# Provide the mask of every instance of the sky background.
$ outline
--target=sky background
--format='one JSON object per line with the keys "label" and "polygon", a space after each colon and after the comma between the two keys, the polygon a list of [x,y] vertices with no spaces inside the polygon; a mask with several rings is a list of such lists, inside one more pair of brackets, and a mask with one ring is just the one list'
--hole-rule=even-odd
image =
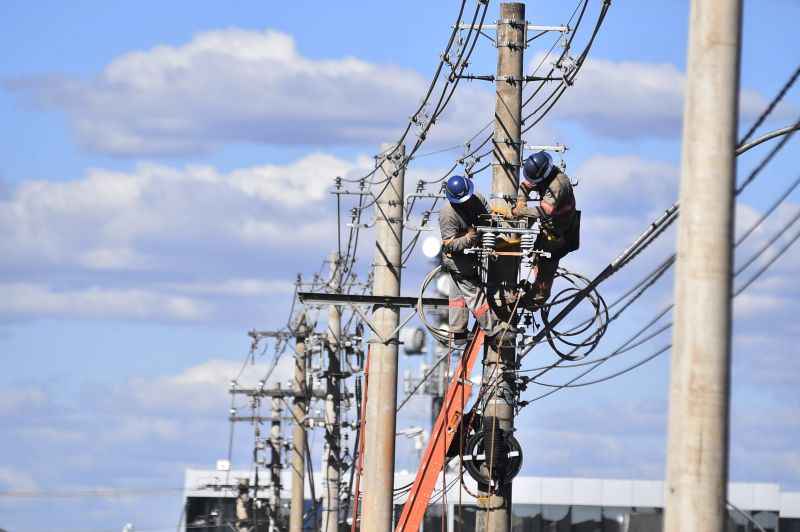
{"label": "sky background", "polygon": [[[245,331],[285,325],[297,273],[310,280],[336,242],[336,212],[330,189],[334,175],[357,177],[369,169],[381,143],[395,139],[416,107],[437,64],[459,6],[453,1],[237,3],[157,2],[117,3],[3,2],[0,77],[0,352],[5,370],[0,377],[0,525],[10,531],[119,531],[129,521],[142,530],[171,530],[179,520],[184,468],[210,468],[229,451],[227,382],[238,374],[251,345]],[[582,249],[565,260],[565,266],[589,276],[596,274],[677,197],[688,5],[678,0],[643,2],[616,0],[581,73],[548,118],[526,136],[527,142],[567,144],[565,160],[583,215]],[[731,451],[731,480],[778,483],[785,490],[800,490],[800,375],[797,272],[800,251],[792,249],[735,301]],[[527,407],[516,422],[526,453],[523,474],[650,479],[663,479],[669,359],[665,354],[632,372],[603,384],[562,391]],[[740,125],[744,132],[800,63],[800,49],[793,45],[800,6],[795,0],[745,0],[744,11]],[[461,144],[491,119],[494,94],[489,83],[464,82],[419,154],[460,146],[412,161],[405,182],[440,177],[463,152]],[[737,202],[737,229],[740,233],[797,178],[796,140],[792,140]],[[608,353],[671,300],[672,278],[667,276],[610,328],[596,356]],[[675,249],[670,231],[600,291],[611,301]],[[800,208],[796,193],[736,250],[738,265],[765,244]],[[527,1],[527,20],[542,24],[564,24],[577,2]],[[642,359],[670,341],[669,332],[594,372],[601,377]],[[766,131],[789,124],[800,114],[800,99],[795,88],[761,129]],[[413,296],[430,265],[418,249],[404,274],[403,292]],[[496,49],[481,39],[468,71],[477,74],[494,73]],[[426,398],[417,398],[399,415],[398,428],[427,423]],[[234,437],[233,466],[247,468],[252,434],[241,426]],[[602,2],[592,0],[574,44],[581,50]],[[527,49],[526,72],[532,71],[553,40],[546,36]],[[257,380],[271,359],[271,347],[243,371],[242,382]],[[140,489],[138,496],[77,497],[82,489]],[[415,469],[412,443],[398,439],[398,468]],[[739,176],[749,173],[769,148],[761,148],[739,158]],[[364,231],[358,270],[364,276],[372,256],[372,234]],[[553,362],[552,354],[539,350],[525,360],[526,368]],[[738,286],[775,253],[773,247],[734,283]],[[556,384],[576,374],[564,369],[545,378]],[[489,192],[489,173],[475,177],[478,190]],[[415,370],[419,360],[402,358],[402,370]],[[491,2],[487,22],[497,19],[498,2]],[[290,367],[282,360],[275,378],[285,378]],[[524,398],[546,391],[531,385]]]}

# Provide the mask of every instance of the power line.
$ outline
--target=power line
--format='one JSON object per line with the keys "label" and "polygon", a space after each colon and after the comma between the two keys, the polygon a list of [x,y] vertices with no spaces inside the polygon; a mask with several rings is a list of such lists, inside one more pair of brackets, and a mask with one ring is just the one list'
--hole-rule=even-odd
{"label": "power line", "polygon": [[800,75],[800,64],[765,109],[756,120],[747,132],[738,143],[739,146],[744,145],[752,136],[755,132],[763,123],[772,112],[788,91],[794,84]]}
{"label": "power line", "polygon": [[[544,398],[561,389],[573,387],[580,387],[603,382],[624,374],[637,368],[670,349],[671,343],[645,358],[626,368],[610,375],[591,381],[575,384],[576,381],[595,369],[601,364],[617,355],[622,353],[624,348],[655,324],[673,305],[669,306],[642,328],[632,337],[610,355],[587,363],[587,365],[595,364],[583,373],[561,385],[556,385],[532,380],[528,381],[542,386],[554,388],[550,392],[538,396],[525,404]],[[739,295],[766,272],[800,237],[800,230],[775,255],[746,282],[733,293],[734,298]],[[800,209],[797,214],[770,240],[770,245],[774,242],[800,220]],[[749,260],[748,264],[762,256],[768,251],[769,245],[758,250]],[[668,329],[671,324],[654,334],[650,338]],[[734,277],[738,276],[745,269],[743,268],[734,273]],[[760,224],[763,220],[758,220],[755,224]]]}

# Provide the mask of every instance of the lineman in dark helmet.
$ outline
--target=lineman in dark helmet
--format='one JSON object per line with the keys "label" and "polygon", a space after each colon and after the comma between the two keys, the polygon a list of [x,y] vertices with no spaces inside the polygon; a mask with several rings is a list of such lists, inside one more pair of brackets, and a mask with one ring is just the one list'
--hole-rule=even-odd
{"label": "lineman in dark helmet", "polygon": [[[513,218],[527,217],[531,224],[536,221],[540,222],[541,231],[534,247],[551,253],[551,258],[539,257],[537,262],[535,279],[532,292],[527,297],[531,304],[538,306],[546,302],[549,296],[560,259],[568,253],[578,249],[579,239],[580,212],[576,210],[576,205],[572,184],[568,176],[553,164],[552,157],[542,150],[529,156],[523,163],[523,179],[520,184],[520,191],[516,204],[511,211]],[[527,207],[527,200],[531,191],[537,191],[539,198],[539,206]]]}
{"label": "lineman in dark helmet", "polygon": [[480,237],[475,227],[480,223],[480,216],[488,213],[488,204],[482,195],[475,192],[472,180],[463,176],[455,175],[447,180],[444,189],[448,202],[442,208],[439,214],[439,220],[442,242],[442,269],[449,273],[452,280],[449,304],[449,327],[455,341],[460,343],[466,338],[469,314],[471,310],[479,325],[489,338],[502,331],[502,324],[491,307],[486,292],[481,284],[481,278],[475,254],[464,254],[465,250],[479,245]]}

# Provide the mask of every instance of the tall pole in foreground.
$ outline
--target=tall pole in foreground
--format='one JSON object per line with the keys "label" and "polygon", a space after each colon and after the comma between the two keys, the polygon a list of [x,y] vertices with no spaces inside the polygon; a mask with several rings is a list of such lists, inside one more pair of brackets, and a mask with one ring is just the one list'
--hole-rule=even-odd
{"label": "tall pole in foreground", "polygon": [[[523,56],[526,32],[525,5],[521,3],[501,3],[496,38],[498,51],[495,120],[491,206],[510,206],[504,197],[516,198],[521,154],[521,121]],[[500,333],[493,342],[488,342],[483,368],[484,384],[497,382],[497,386],[490,390],[483,417],[484,445],[487,455],[487,463],[493,463],[493,452],[502,452],[503,445],[496,438],[500,432],[513,430],[514,375],[509,369],[515,368],[515,335]],[[512,485],[508,483],[492,487],[484,485],[478,486],[484,497],[480,498],[477,529],[489,532],[506,532],[510,530]],[[507,302],[506,295],[516,286],[519,264],[517,257],[504,257],[490,265],[488,281],[497,287],[501,303]]]}
{"label": "tall pole in foreground", "polygon": [[[323,483],[323,509],[322,532],[337,532],[339,519],[339,493],[341,466],[341,445],[339,416],[341,391],[340,386],[341,369],[340,352],[341,322],[341,307],[332,304],[328,309],[327,348],[329,358],[326,376],[325,427],[325,461],[325,469]],[[330,289],[338,294],[341,290],[341,267],[339,254],[334,252],[331,257],[331,270]]]}
{"label": "tall pole in foreground", "polygon": [[[396,421],[398,347],[397,334],[393,334],[399,323],[399,308],[377,304],[371,317],[376,330],[385,341],[373,336],[370,351],[370,371],[366,412],[365,430],[366,434],[364,463],[365,467],[365,481],[363,513],[361,530],[372,532],[388,532],[392,530],[393,493]],[[373,295],[384,296],[399,296],[401,283],[403,199],[405,164],[405,148],[401,145],[396,149],[392,146],[383,146],[383,156],[380,162],[382,171],[376,173],[380,193],[376,202],[376,248],[374,263]]]}
{"label": "tall pole in foreground", "polygon": [[732,265],[733,195],[736,174],[735,157],[738,112],[741,0],[692,0],[690,16],[687,83],[684,116],[677,259],[668,438],[665,532],[721,532],[725,530],[728,459]]}
{"label": "tall pole in foreground", "polygon": [[[304,490],[306,443],[306,433],[304,419],[306,415],[307,405],[306,368],[306,339],[309,332],[305,320],[305,315],[302,316],[296,331],[295,362],[293,389],[298,392],[293,405],[293,423],[291,470],[291,491],[290,524],[289,532],[303,532],[304,496]],[[310,481],[314,481],[313,477]]]}

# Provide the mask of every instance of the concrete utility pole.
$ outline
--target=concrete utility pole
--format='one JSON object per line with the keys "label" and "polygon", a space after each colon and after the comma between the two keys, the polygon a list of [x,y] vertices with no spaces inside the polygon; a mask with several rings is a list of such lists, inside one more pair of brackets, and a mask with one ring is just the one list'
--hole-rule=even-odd
{"label": "concrete utility pole", "polygon": [[736,173],[735,155],[738,109],[741,19],[741,0],[692,0],[690,16],[687,83],[684,114],[678,245],[675,289],[674,330],[672,351],[664,532],[721,532],[725,530],[728,459],[732,265],[733,201]]}
{"label": "concrete utility pole", "polygon": [[[369,385],[367,395],[365,431],[365,481],[363,513],[361,530],[372,532],[389,532],[392,528],[397,390],[398,344],[396,331],[399,321],[399,308],[386,305],[375,305],[372,317],[374,326],[386,342],[375,337],[371,340]],[[401,145],[396,149],[392,146],[383,146],[384,156],[380,162],[382,171],[375,174],[379,183],[385,179],[389,181],[377,185],[381,191],[376,202],[376,249],[374,263],[373,296],[399,296],[401,281],[405,148]]]}
{"label": "concrete utility pole", "polygon": [[279,527],[281,477],[282,461],[281,463],[282,431],[282,423],[281,423],[283,407],[282,402],[282,398],[276,397],[271,398],[271,421],[269,443],[271,452],[270,475],[270,484],[271,490],[269,532],[279,532]]}
{"label": "concrete utility pole", "polygon": [[304,421],[306,415],[308,398],[306,383],[307,359],[305,342],[309,331],[303,314],[296,331],[295,364],[293,388],[299,394],[294,398],[293,411],[292,459],[290,522],[289,532],[303,532],[305,462],[306,448],[306,431]]}
{"label": "concrete utility pole", "polygon": [[[498,51],[494,143],[494,154],[491,205],[509,207],[506,197],[516,198],[521,152],[521,121],[523,56],[526,32],[525,5],[521,3],[501,3],[496,38]],[[498,430],[509,431],[514,427],[513,413],[514,385],[512,369],[515,364],[515,335],[509,334],[500,341],[488,342],[483,369],[484,383],[498,382],[488,400],[483,419],[484,444],[487,454],[487,463],[492,463],[492,450],[504,447],[494,440]],[[477,529],[489,532],[506,532],[510,530],[512,484],[498,484],[490,492],[487,485],[479,487],[486,497],[480,499]],[[504,257],[490,265],[488,280],[497,290],[495,302],[506,303],[505,296],[516,287],[519,265],[517,257]]]}
{"label": "concrete utility pole", "polygon": [[[330,305],[328,310],[327,347],[329,358],[326,376],[325,429],[326,430],[323,462],[325,466],[323,482],[323,509],[322,532],[334,532],[338,531],[339,513],[339,492],[341,469],[341,435],[340,426],[341,374],[341,307],[337,305]],[[342,280],[340,258],[335,251],[331,256],[331,270],[330,287],[333,292],[340,293]]]}

